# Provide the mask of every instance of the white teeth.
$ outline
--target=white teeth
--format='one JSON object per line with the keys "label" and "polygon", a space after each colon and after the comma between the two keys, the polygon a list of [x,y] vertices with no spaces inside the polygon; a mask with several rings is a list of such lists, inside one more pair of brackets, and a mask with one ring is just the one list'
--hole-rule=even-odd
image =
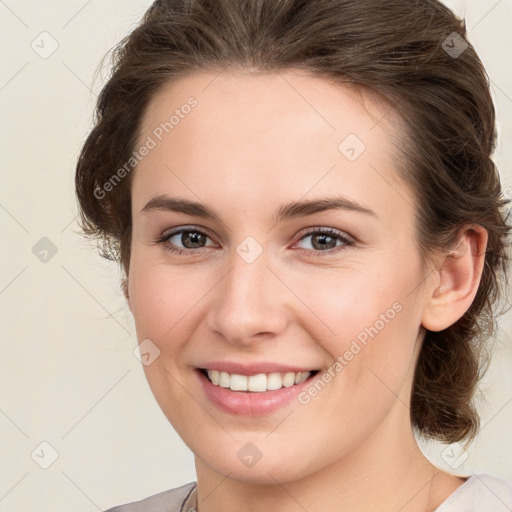
{"label": "white teeth", "polygon": [[266,391],[267,382],[267,378],[265,374],[257,374],[259,375],[249,376],[248,379],[248,391],[255,392],[262,392]]}
{"label": "white teeth", "polygon": [[271,373],[267,375],[267,384],[266,386],[268,390],[276,390],[281,388],[282,386],[282,378],[280,373]]}
{"label": "white teeth", "polygon": [[208,374],[213,384],[218,385],[219,385],[220,376],[220,372],[216,370],[210,370]]}
{"label": "white teeth", "polygon": [[301,383],[306,380],[310,373],[311,372],[300,372],[295,375],[295,384],[297,384]]}
{"label": "white teeth", "polygon": [[285,374],[283,379],[282,382],[284,387],[289,387],[295,384],[295,373],[291,372],[289,372]]}
{"label": "white teeth", "polygon": [[265,374],[264,373],[250,376],[235,374],[214,370],[207,370],[208,377],[213,384],[236,391],[264,392],[270,390],[277,390],[283,387],[290,387],[295,384],[299,384],[303,382],[310,376],[311,372],[303,372],[293,373],[295,372],[279,373],[276,372]]}
{"label": "white teeth", "polygon": [[244,375],[232,374],[230,376],[230,389],[236,391],[247,391],[247,385],[248,377]]}
{"label": "white teeth", "polygon": [[218,385],[225,388],[229,388],[230,384],[230,375],[226,372],[220,372],[219,377],[219,381]]}

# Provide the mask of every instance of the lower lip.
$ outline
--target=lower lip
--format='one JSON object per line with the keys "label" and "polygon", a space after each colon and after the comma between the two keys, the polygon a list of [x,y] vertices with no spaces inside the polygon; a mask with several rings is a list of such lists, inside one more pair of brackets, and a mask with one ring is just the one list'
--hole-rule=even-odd
{"label": "lower lip", "polygon": [[259,416],[272,413],[288,404],[298,396],[305,388],[309,386],[316,375],[307,379],[303,382],[289,387],[283,387],[277,390],[271,390],[263,392],[251,392],[235,391],[213,384],[202,371],[196,370],[205,393],[210,400],[220,408],[226,412],[239,415],[252,416]]}

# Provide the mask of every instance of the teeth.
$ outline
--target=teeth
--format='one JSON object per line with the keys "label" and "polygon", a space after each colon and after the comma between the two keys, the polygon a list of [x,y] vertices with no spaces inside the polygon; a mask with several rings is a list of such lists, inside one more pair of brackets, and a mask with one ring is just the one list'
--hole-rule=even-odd
{"label": "teeth", "polygon": [[261,392],[266,391],[267,382],[267,378],[265,374],[257,374],[259,375],[249,376],[247,380],[247,390],[253,392]]}
{"label": "teeth", "polygon": [[230,377],[228,373],[226,372],[219,372],[219,380],[218,385],[225,388],[229,388],[230,384]]}
{"label": "teeth", "polygon": [[280,373],[269,373],[267,377],[267,382],[266,386],[268,390],[275,390],[279,389],[283,387],[282,382],[282,378]]}
{"label": "teeth", "polygon": [[229,386],[231,390],[238,391],[247,391],[248,381],[248,377],[246,376],[235,374],[231,374],[230,379],[230,384]]}
{"label": "teeth", "polygon": [[[208,375],[213,384],[218,385],[219,385],[220,376],[220,372],[216,370],[209,370]],[[228,382],[229,384],[229,379]]]}
{"label": "teeth", "polygon": [[295,384],[299,384],[303,382],[310,376],[311,372],[303,372],[293,373],[295,372],[279,373],[276,372],[265,374],[264,373],[250,376],[235,374],[230,374],[226,372],[214,370],[207,370],[208,377],[213,384],[236,391],[264,392],[270,390],[277,390],[283,387],[290,387]]}
{"label": "teeth", "polygon": [[295,382],[295,373],[290,372],[285,374],[283,380],[282,379],[283,386],[287,387],[291,387]]}

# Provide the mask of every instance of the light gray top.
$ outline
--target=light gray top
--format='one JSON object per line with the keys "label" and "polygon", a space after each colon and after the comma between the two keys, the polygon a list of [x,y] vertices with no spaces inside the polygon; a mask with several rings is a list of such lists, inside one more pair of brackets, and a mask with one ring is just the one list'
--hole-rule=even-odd
{"label": "light gray top", "polygon": [[139,501],[115,507],[108,510],[105,512],[195,512],[197,503],[197,482],[191,482],[182,486],[165,491],[151,496]]}
{"label": "light gray top", "polygon": [[492,476],[486,473],[479,473],[471,476],[433,512],[512,512],[512,481],[506,480]]}
{"label": "light gray top", "polygon": [[[433,512],[512,512],[512,482],[483,473],[479,473],[471,476]],[[195,512],[197,508],[197,482],[191,482],[182,486],[159,493],[139,501],[112,508],[104,512]]]}

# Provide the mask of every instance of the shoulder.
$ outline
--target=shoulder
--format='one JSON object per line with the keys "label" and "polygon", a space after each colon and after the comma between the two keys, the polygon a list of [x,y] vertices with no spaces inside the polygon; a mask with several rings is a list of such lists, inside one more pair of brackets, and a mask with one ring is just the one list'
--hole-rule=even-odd
{"label": "shoulder", "polygon": [[491,510],[494,512],[510,512],[512,509],[512,481],[496,477],[486,473],[478,473],[469,476],[465,483],[460,486],[435,512],[478,512],[482,510]]}
{"label": "shoulder", "polygon": [[109,509],[104,512],[180,512],[182,505],[187,498],[196,487],[196,482],[191,482],[182,486],[161,492],[138,501],[122,505]]}

